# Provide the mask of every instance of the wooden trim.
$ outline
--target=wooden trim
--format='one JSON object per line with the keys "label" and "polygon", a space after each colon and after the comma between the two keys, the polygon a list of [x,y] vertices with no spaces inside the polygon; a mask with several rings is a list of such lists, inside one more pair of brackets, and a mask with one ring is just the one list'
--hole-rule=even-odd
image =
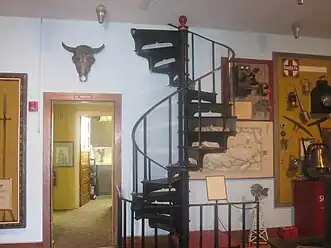
{"label": "wooden trim", "polygon": [[[273,52],[272,56],[273,62],[273,78],[274,85],[273,89],[274,93],[274,134],[278,134],[280,129],[279,124],[280,126],[279,119],[279,109],[277,95],[278,97],[278,89],[277,84],[278,80],[277,69],[277,62],[278,58],[283,57],[295,58],[302,59],[320,59],[331,60],[331,56],[304,54],[289,53],[281,52]],[[274,156],[274,189],[275,193],[274,198],[274,204],[276,208],[283,207],[291,207],[294,205],[290,203],[280,203],[280,190],[278,182],[279,178],[280,170],[279,172],[279,167],[280,161],[279,156]],[[279,135],[274,135],[274,151],[280,151],[280,146]]]}
{"label": "wooden trim", "polygon": [[320,59],[331,60],[331,56],[322,55],[306,54],[293,53],[281,52],[272,52],[273,62],[275,58],[282,57],[288,57],[306,59]]}
{"label": "wooden trim", "polygon": [[108,101],[114,102],[114,122],[115,126],[114,130],[115,132],[114,137],[115,141],[114,143],[115,147],[114,152],[115,159],[113,177],[113,193],[114,191],[113,200],[113,242],[115,242],[115,236],[117,232],[117,193],[115,189],[116,185],[121,186],[121,172],[122,168],[121,157],[122,154],[121,149],[121,137],[122,103],[122,96],[119,94],[94,94],[66,93],[44,92],[43,137],[43,248],[50,248],[52,243],[51,236],[51,186],[52,181],[51,178],[51,129],[52,101]]}
{"label": "wooden trim", "polygon": [[[40,242],[36,243],[23,243],[7,244],[0,244],[1,248],[44,248],[44,246],[43,242]],[[51,247],[46,247],[49,248]]]}

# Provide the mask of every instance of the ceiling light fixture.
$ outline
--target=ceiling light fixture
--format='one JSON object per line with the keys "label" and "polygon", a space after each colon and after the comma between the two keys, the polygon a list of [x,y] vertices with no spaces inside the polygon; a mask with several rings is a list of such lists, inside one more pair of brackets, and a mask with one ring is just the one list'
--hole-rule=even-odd
{"label": "ceiling light fixture", "polygon": [[294,24],[293,22],[292,28],[292,32],[295,39],[297,39],[301,36],[300,35],[301,28],[299,23],[295,22]]}
{"label": "ceiling light fixture", "polygon": [[304,4],[304,0],[297,0],[297,4],[299,5],[303,5]]}
{"label": "ceiling light fixture", "polygon": [[103,24],[105,20],[105,16],[107,12],[107,10],[105,6],[101,4],[96,7],[96,12],[98,20],[99,23],[102,24]]}

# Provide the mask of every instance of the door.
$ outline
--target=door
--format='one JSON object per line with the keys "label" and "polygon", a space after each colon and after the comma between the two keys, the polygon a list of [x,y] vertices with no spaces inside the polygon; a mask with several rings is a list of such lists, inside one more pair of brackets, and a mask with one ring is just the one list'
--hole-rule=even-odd
{"label": "door", "polygon": [[81,151],[80,173],[80,206],[82,206],[89,202],[90,198],[90,173],[89,152],[87,151]]}
{"label": "door", "polygon": [[81,135],[80,140],[80,206],[82,206],[89,202],[90,198],[90,189],[91,185],[90,180],[91,173],[90,156],[90,118],[85,116],[81,116],[80,119],[80,131]]}

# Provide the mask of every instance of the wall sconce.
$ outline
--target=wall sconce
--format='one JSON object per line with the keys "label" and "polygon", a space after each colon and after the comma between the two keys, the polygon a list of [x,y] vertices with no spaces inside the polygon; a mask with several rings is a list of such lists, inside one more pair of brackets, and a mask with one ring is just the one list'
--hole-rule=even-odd
{"label": "wall sconce", "polygon": [[99,23],[102,24],[103,24],[105,20],[105,16],[107,12],[107,10],[105,6],[101,4],[96,7],[96,12],[98,20]]}
{"label": "wall sconce", "polygon": [[299,5],[303,5],[304,4],[304,0],[297,0],[297,4]]}
{"label": "wall sconce", "polygon": [[298,39],[300,36],[301,27],[300,26],[298,23],[294,23],[292,26],[292,32],[295,39]]}

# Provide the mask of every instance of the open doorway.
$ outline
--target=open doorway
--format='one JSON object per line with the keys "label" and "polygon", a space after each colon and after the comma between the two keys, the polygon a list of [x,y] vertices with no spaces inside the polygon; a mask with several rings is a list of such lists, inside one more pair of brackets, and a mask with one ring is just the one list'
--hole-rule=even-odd
{"label": "open doorway", "polygon": [[114,125],[113,121],[114,111],[114,104],[110,102],[66,101],[53,101],[53,157],[52,161],[53,177],[52,197],[53,203],[53,233],[54,247],[65,247],[69,248],[82,247],[90,248],[111,246],[112,233],[112,199],[113,191],[112,178],[114,134]]}
{"label": "open doorway", "polygon": [[[67,92],[65,97],[48,97],[54,99],[48,102],[50,106],[45,103],[45,107],[49,109],[51,113],[44,116],[44,135],[49,136],[45,140],[50,142],[50,149],[44,156],[48,155],[49,166],[45,166],[45,170],[49,170],[49,174],[44,173],[44,181],[51,185],[49,195],[44,183],[44,199],[50,203],[48,208],[44,203],[44,217],[50,216],[44,219],[44,244],[53,243],[53,247],[65,247],[70,248],[83,247],[90,248],[112,246],[115,241],[113,237],[116,232],[116,192],[115,187],[120,184],[120,143],[118,138],[120,134],[120,118],[119,101],[96,101],[92,98],[83,100]],[[47,125],[50,129],[47,133]],[[54,95],[55,93],[45,93]]]}

